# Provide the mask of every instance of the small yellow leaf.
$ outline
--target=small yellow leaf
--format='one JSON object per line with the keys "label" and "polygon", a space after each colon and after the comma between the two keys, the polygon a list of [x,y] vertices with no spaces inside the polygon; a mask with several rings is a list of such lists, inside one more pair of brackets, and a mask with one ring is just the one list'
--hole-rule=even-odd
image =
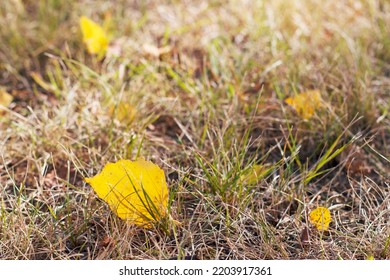
{"label": "small yellow leaf", "polygon": [[375,260],[375,257],[372,255],[368,255],[366,259],[367,260]]}
{"label": "small yellow leaf", "polygon": [[269,170],[265,165],[255,164],[246,172],[242,175],[240,177],[240,181],[249,185],[253,185],[255,184],[262,178],[266,175]]}
{"label": "small yellow leaf", "polygon": [[129,125],[134,119],[137,113],[137,110],[129,103],[125,102],[121,102],[116,106],[111,106],[109,112],[111,116],[112,116],[120,122],[126,124],[124,125]]}
{"label": "small yellow leaf", "polygon": [[107,34],[103,28],[93,21],[84,16],[80,17],[80,25],[83,37],[83,41],[85,44],[89,53],[98,55],[103,56],[107,50],[108,44],[109,42]]}
{"label": "small yellow leaf", "polygon": [[319,230],[324,231],[328,230],[329,225],[332,219],[331,218],[331,214],[328,208],[324,207],[318,207],[312,211],[311,212],[309,216],[309,219],[312,224]]}
{"label": "small yellow leaf", "polygon": [[295,109],[299,116],[300,116],[304,119],[310,119],[318,108],[322,106],[322,102],[321,95],[319,90],[311,90],[309,91],[303,92],[295,96],[291,97],[285,99],[285,102],[293,108]]}
{"label": "small yellow leaf", "polygon": [[120,160],[115,163],[108,163],[103,169],[101,173],[91,178],[85,178],[85,181],[90,184],[99,197],[107,202],[113,212],[121,218],[131,223],[148,228],[153,221],[158,221],[167,215],[168,193],[168,189],[165,178],[164,172],[161,168],[149,161],[143,159],[139,159],[135,161],[125,160]]}
{"label": "small yellow leaf", "polygon": [[[12,95],[11,95],[7,92],[4,89],[0,88],[0,106],[7,107],[10,105],[13,99]],[[0,109],[0,114],[1,116],[4,112],[4,111],[1,107]]]}

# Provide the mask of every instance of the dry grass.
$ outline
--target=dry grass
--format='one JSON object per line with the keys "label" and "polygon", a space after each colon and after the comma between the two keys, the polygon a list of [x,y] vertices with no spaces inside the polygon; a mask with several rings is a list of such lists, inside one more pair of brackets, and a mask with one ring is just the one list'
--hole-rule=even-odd
{"label": "dry grass", "polygon": [[[105,1],[11,0],[0,4],[0,85],[14,96],[14,101],[0,118],[0,259],[166,259],[192,256],[201,259],[363,259],[370,255],[378,259],[390,259],[390,181],[390,101],[390,5],[386,0],[324,1],[163,1]],[[82,179],[98,173],[107,162],[124,158],[133,159],[138,154],[153,161],[165,170],[171,195],[170,215],[181,224],[170,224],[169,233],[159,229],[146,230],[128,224],[116,217]],[[111,50],[120,51],[119,55],[108,54],[102,62],[88,54],[82,44],[77,20],[82,14],[101,22],[110,17]],[[327,105],[309,120],[303,120],[283,101],[286,97],[310,89],[319,89]],[[330,207],[333,218],[330,230],[322,234],[310,226],[307,214],[318,205]],[[241,180],[255,163],[265,165],[267,173],[253,185]],[[125,101],[137,110],[135,116],[119,121],[111,110]],[[155,58],[144,51],[144,44],[173,47],[171,52]],[[43,89],[31,76],[32,71],[41,75],[50,87]],[[344,152],[336,156],[338,148]]]}

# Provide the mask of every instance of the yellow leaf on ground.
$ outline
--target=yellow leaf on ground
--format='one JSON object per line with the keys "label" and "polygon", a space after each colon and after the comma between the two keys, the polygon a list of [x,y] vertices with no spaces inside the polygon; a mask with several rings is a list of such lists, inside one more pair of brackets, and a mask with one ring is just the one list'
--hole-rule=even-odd
{"label": "yellow leaf on ground", "polygon": [[80,25],[83,37],[83,41],[85,44],[89,53],[96,54],[100,56],[104,55],[107,49],[109,41],[108,36],[103,28],[95,22],[84,16],[80,17]]}
{"label": "yellow leaf on ground", "polygon": [[285,102],[293,108],[295,109],[299,116],[300,116],[304,119],[309,119],[312,117],[316,110],[322,106],[322,102],[321,95],[319,90],[308,90],[310,91],[303,92],[298,94],[298,95],[290,97],[285,99]]}
{"label": "yellow leaf on ground", "polygon": [[328,230],[329,225],[332,219],[331,218],[331,214],[328,208],[324,207],[317,207],[317,208],[310,212],[309,217],[310,222],[319,230],[324,231]]}
{"label": "yellow leaf on ground", "polygon": [[[0,88],[0,106],[7,107],[10,105],[13,99],[12,95],[11,95],[7,92],[4,89]],[[4,111],[1,107],[0,109],[0,114],[1,116],[4,112]]]}
{"label": "yellow leaf on ground", "polygon": [[165,178],[164,172],[161,168],[149,161],[143,159],[139,159],[135,161],[127,160],[120,160],[115,163],[108,163],[103,169],[101,173],[91,178],[85,178],[85,181],[90,184],[99,197],[108,203],[112,211],[121,218],[129,222],[146,228],[150,226],[152,221],[158,221],[162,218],[167,215],[168,193],[168,189]]}
{"label": "yellow leaf on ground", "polygon": [[240,177],[241,182],[245,183],[249,185],[253,185],[255,184],[262,178],[266,175],[269,170],[266,165],[255,164],[246,172],[242,175]]}
{"label": "yellow leaf on ground", "polygon": [[120,122],[125,124],[128,125],[133,122],[134,119],[137,113],[137,111],[134,106],[127,102],[121,102],[116,106],[111,106],[109,110],[110,115],[116,119]]}

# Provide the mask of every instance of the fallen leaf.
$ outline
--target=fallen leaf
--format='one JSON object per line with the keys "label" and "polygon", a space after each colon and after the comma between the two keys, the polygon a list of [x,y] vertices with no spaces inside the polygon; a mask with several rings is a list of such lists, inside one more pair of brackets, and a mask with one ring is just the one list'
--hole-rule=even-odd
{"label": "fallen leaf", "polygon": [[135,161],[125,160],[120,160],[115,163],[108,163],[103,169],[101,173],[91,178],[85,178],[85,181],[90,184],[99,197],[108,203],[112,211],[119,217],[131,223],[147,228],[151,226],[151,222],[158,221],[167,215],[168,193],[164,172],[161,168],[149,161],[143,159],[139,159]]}
{"label": "fallen leaf", "polygon": [[113,117],[123,124],[128,125],[133,122],[134,119],[137,113],[137,111],[134,106],[127,102],[120,102],[119,104],[115,106],[111,106],[109,111],[112,117]]}
{"label": "fallen leaf", "polygon": [[[0,88],[0,106],[7,107],[10,105],[13,99],[12,95],[11,95],[6,91],[4,89]],[[0,115],[2,115],[5,111],[0,107]]]}
{"label": "fallen leaf", "polygon": [[249,170],[242,175],[240,177],[240,181],[244,183],[249,185],[253,185],[255,184],[268,173],[269,169],[268,167],[264,165],[254,164]]}
{"label": "fallen leaf", "polygon": [[317,208],[310,212],[309,217],[311,224],[315,226],[318,230],[323,231],[329,230],[328,229],[329,225],[331,221],[331,214],[328,208],[324,207],[317,207]]}
{"label": "fallen leaf", "polygon": [[306,120],[311,118],[314,114],[316,110],[322,106],[322,102],[321,95],[319,90],[308,90],[310,91],[303,92],[291,97],[285,99],[285,102],[293,108],[297,112],[299,116]]}
{"label": "fallen leaf", "polygon": [[83,37],[83,41],[86,46],[89,53],[92,54],[96,54],[102,57],[106,53],[109,41],[105,30],[99,25],[83,15],[80,19],[80,26],[82,33]]}

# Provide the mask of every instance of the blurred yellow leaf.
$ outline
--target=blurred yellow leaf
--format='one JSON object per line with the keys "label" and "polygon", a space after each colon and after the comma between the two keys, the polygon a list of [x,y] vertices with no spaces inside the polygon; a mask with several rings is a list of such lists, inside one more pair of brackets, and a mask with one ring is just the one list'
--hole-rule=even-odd
{"label": "blurred yellow leaf", "polygon": [[84,16],[80,17],[80,25],[83,37],[83,41],[85,44],[89,53],[98,55],[103,56],[107,50],[108,45],[109,41],[108,36],[103,28],[95,22]]}
{"label": "blurred yellow leaf", "polygon": [[120,122],[125,124],[128,125],[133,121],[137,113],[137,111],[134,106],[133,106],[129,103],[125,102],[121,102],[116,106],[111,106],[109,111],[112,116]]}
{"label": "blurred yellow leaf", "polygon": [[316,109],[317,109],[322,106],[322,102],[321,95],[319,90],[308,90],[310,91],[303,92],[298,94],[298,95],[290,97],[285,99],[285,102],[293,108],[295,109],[299,116],[300,116],[304,119],[310,119],[313,115]]}
{"label": "blurred yellow leaf", "polygon": [[367,260],[375,260],[375,257],[372,255],[368,255],[366,259]]}
{"label": "blurred yellow leaf", "polygon": [[247,172],[246,172],[242,175],[240,177],[241,182],[245,183],[249,185],[253,185],[257,183],[260,179],[264,177],[269,170],[265,165],[254,164]]}
{"label": "blurred yellow leaf", "polygon": [[331,218],[331,214],[328,208],[324,207],[317,207],[317,208],[310,212],[309,217],[310,222],[319,230],[324,231],[328,230],[329,225],[332,219]]}
{"label": "blurred yellow leaf", "polygon": [[[11,95],[5,91],[5,90],[0,87],[0,106],[7,107],[10,105],[13,99],[12,95]],[[1,107],[0,109],[0,114],[1,116],[4,112],[4,111]]]}
{"label": "blurred yellow leaf", "polygon": [[103,169],[101,173],[91,178],[85,178],[85,181],[90,184],[99,197],[108,203],[112,211],[121,218],[131,223],[148,228],[153,221],[158,221],[162,218],[167,215],[168,193],[168,189],[165,178],[164,171],[156,165],[149,161],[143,159],[139,159],[135,161],[125,160],[120,160],[115,163],[108,163]]}

